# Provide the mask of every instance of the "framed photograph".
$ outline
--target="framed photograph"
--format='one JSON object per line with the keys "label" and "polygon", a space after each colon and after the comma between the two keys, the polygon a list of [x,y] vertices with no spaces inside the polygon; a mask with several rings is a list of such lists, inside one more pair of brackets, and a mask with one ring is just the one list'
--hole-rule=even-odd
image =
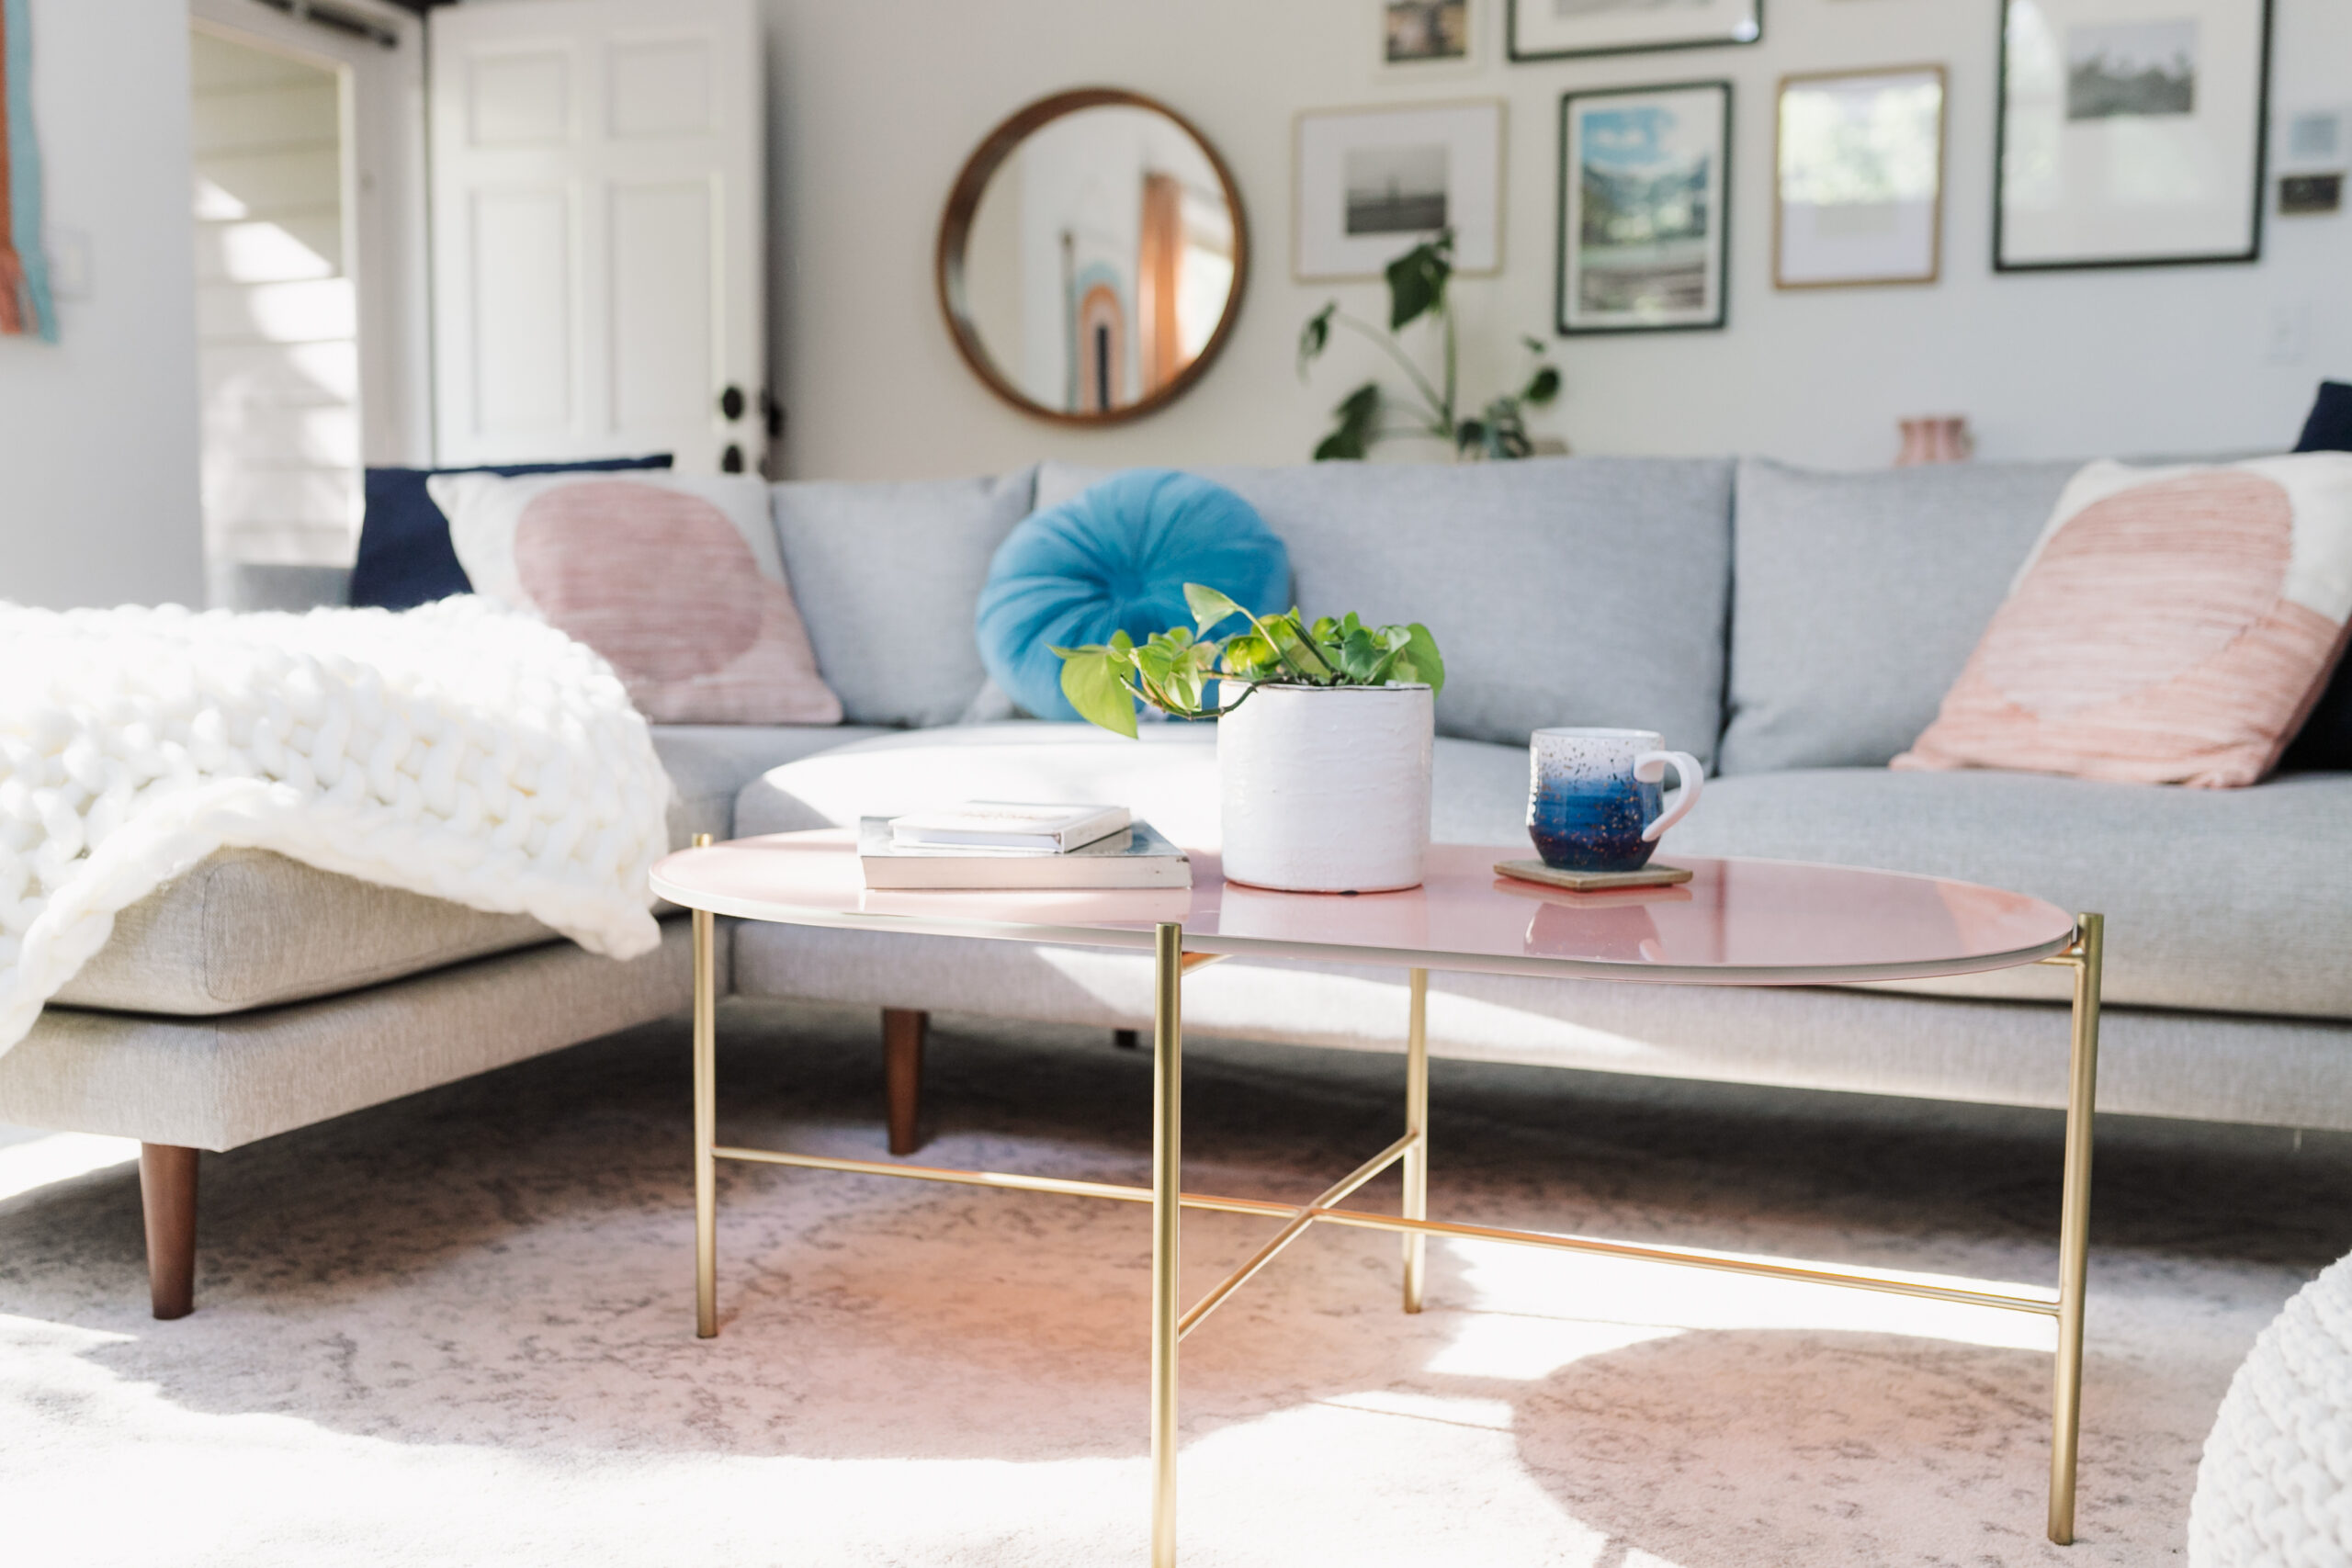
{"label": "framed photograph", "polygon": [[2260,254],[2268,71],[2269,0],[2003,0],[1993,261],[1997,271],[2256,261]]}
{"label": "framed photograph", "polygon": [[2302,216],[2334,214],[2342,210],[2344,174],[2340,173],[2286,175],[2279,181],[2278,211],[2283,216]]}
{"label": "framed photograph", "polygon": [[1515,62],[1679,48],[1756,43],[1761,37],[1761,0],[1509,0],[1508,55]]}
{"label": "framed photograph", "polygon": [[1492,0],[1380,0],[1379,63],[1385,71],[1392,67],[1401,74],[1423,75],[1440,73],[1443,68],[1474,69],[1476,62],[1478,10]]}
{"label": "framed photograph", "polygon": [[1725,273],[1731,84],[1711,83],[1567,94],[1562,99],[1559,212],[1555,307],[1557,330],[1564,334],[1723,327],[1726,321]]}
{"label": "framed photograph", "polygon": [[1939,276],[1945,73],[1939,64],[1867,71],[1793,74],[1781,78],[1777,111],[1773,282],[1781,289],[1935,283]]}
{"label": "framed photograph", "polygon": [[1458,274],[1493,274],[1501,265],[1501,203],[1504,105],[1491,100],[1407,107],[1309,111],[1297,117],[1294,275],[1301,281],[1377,276],[1397,256],[1450,228],[1455,236],[1454,265]]}

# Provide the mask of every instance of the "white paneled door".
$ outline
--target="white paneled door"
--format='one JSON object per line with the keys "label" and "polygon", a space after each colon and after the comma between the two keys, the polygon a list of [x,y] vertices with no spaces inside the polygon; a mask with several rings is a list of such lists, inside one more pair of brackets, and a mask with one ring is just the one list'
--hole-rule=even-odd
{"label": "white paneled door", "polygon": [[681,470],[756,469],[763,452],[763,205],[759,34],[752,0],[509,0],[435,8],[430,22],[437,461],[447,466],[672,451]]}

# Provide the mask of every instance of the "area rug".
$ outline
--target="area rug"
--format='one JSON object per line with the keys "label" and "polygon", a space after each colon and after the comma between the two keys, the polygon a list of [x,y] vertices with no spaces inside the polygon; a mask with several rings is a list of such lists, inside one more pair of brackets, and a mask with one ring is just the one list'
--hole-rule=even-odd
{"label": "area rug", "polygon": [[[684,1029],[654,1026],[205,1161],[198,1313],[175,1324],[146,1317],[135,1173],[108,1145],[22,1134],[0,1148],[0,1508],[10,1561],[55,1564],[1039,1565],[1091,1568],[1145,1561],[1147,1215],[1129,1206],[762,1168],[724,1168],[718,1339],[693,1338]],[[1380,1233],[1313,1232],[1185,1343],[1180,1525],[1186,1564],[1495,1565],[2133,1564],[2178,1559],[2200,1439],[2252,1337],[2301,1282],[2352,1243],[2352,1150],[2344,1140],[2117,1121],[2106,1126],[2097,1186],[2079,1545],[2043,1541],[2050,1327],[2014,1314],[1481,1244],[1435,1245],[1426,1313],[1399,1312],[1396,1241]],[[2058,1141],[2054,1116],[1438,1062],[1433,1068],[1433,1208],[1442,1216],[2037,1282],[2053,1275]],[[1099,1033],[938,1020],[931,1049],[931,1160],[1124,1180],[1145,1179],[1149,1060]],[[1393,1057],[1195,1040],[1188,1056],[1188,1187],[1303,1198],[1396,1134],[1399,1066]],[[730,1003],[722,1019],[723,1137],[879,1157],[878,1050],[871,1014]],[[1187,1292],[1201,1290],[1255,1248],[1266,1222],[1208,1214],[1185,1222]],[[1393,1204],[1393,1177],[1359,1201]]]}

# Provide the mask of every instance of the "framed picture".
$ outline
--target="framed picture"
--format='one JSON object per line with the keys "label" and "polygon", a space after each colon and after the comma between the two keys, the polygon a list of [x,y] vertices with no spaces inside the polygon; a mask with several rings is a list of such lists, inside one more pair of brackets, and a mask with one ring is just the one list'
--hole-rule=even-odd
{"label": "framed picture", "polygon": [[1725,273],[1731,85],[1728,81],[1567,94],[1562,100],[1555,324],[1563,334],[1722,327],[1725,322]]}
{"label": "framed picture", "polygon": [[1867,71],[1793,74],[1781,78],[1777,112],[1773,282],[1782,289],[1867,285],[1930,284],[1939,276],[1945,71],[1939,64]]}
{"label": "framed picture", "polygon": [[2254,261],[2260,255],[2270,0],[2003,0],[1993,261],[1997,271]]}
{"label": "framed picture", "polygon": [[1679,48],[1755,43],[1761,38],[1761,0],[1509,0],[1508,54],[1514,62]]}
{"label": "framed picture", "polygon": [[1492,0],[1380,0],[1379,62],[1385,72],[1392,67],[1400,74],[1424,75],[1440,73],[1445,68],[1474,69],[1476,62],[1478,11]]}
{"label": "framed picture", "polygon": [[1454,265],[1459,274],[1497,272],[1501,264],[1501,197],[1504,105],[1491,100],[1407,107],[1309,111],[1297,117],[1294,273],[1300,281],[1377,276],[1398,255],[1449,229],[1455,235]]}

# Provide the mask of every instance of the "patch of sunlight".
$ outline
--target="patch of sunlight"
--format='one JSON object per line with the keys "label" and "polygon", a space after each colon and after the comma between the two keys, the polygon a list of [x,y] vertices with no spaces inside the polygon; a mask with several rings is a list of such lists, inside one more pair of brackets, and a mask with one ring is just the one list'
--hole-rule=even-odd
{"label": "patch of sunlight", "polygon": [[86,1174],[136,1161],[140,1145],[133,1139],[84,1134],[55,1133],[0,1147],[0,1201]]}
{"label": "patch of sunlight", "polygon": [[35,1352],[60,1351],[71,1354],[105,1345],[134,1343],[136,1336],[0,1313],[0,1344],[6,1344],[13,1354],[0,1364],[20,1372],[36,1366]]}
{"label": "patch of sunlight", "polygon": [[[0,1317],[0,1472],[8,1475],[8,1560],[32,1562],[235,1562],[242,1568],[309,1568],[395,1555],[403,1562],[675,1563],[731,1561],[1090,1563],[1132,1561],[1148,1513],[1146,1458],[1007,1461],[899,1456],[868,1448],[856,1458],[708,1451],[706,1440],[608,1451],[525,1424],[446,1422],[469,1438],[429,1436],[443,1422],[405,1407],[421,1430],[398,1438],[349,1430],[348,1390],[331,1390],[323,1416],[237,1409],[244,1382],[208,1381],[238,1357],[198,1354],[153,1382],[123,1376],[87,1353],[94,1337],[43,1323]],[[1610,1542],[1602,1532],[1569,1516],[1519,1457],[1514,1435],[1484,1425],[1497,1401],[1426,1401],[1474,1419],[1417,1423],[1408,1434],[1366,1412],[1310,1404],[1216,1428],[1183,1449],[1184,1540],[1199,1558],[1399,1568],[1472,1562],[1596,1568]],[[853,1416],[826,1434],[855,1451],[864,1424]],[[368,1399],[399,1410],[397,1386],[365,1391]],[[122,1476],[140,1475],[138,1506],[123,1506]],[[763,1390],[752,1377],[739,1395],[754,1411]],[[705,1359],[687,1379],[724,1380]],[[680,1518],[695,1521],[691,1549],[679,1543]]]}
{"label": "patch of sunlight", "polygon": [[1510,1431],[1513,1426],[1511,1406],[1506,1401],[1471,1398],[1439,1397],[1392,1390],[1372,1390],[1327,1398],[1315,1402],[1328,1407],[1496,1431]]}
{"label": "patch of sunlight", "polygon": [[1622,1568],[1681,1568],[1679,1565],[1656,1554],[1637,1548],[1629,1547],[1622,1560]]}
{"label": "patch of sunlight", "polygon": [[236,282],[267,283],[334,277],[339,270],[335,262],[277,221],[237,222],[218,231],[220,265],[226,277]]}
{"label": "patch of sunlight", "polygon": [[[1680,1266],[1546,1251],[1500,1243],[1445,1241],[1475,1298],[1462,1329],[1430,1364],[1432,1371],[1477,1371],[1479,1375],[1539,1378],[1575,1359],[1671,1333],[1696,1330],[1818,1330],[1898,1335],[1996,1348],[2051,1350],[2055,1345],[2055,1321],[2044,1315],[1821,1284],[1753,1277]],[[1910,1278],[1961,1284],[1951,1277],[1917,1274]],[[1496,1325],[1498,1318],[1528,1324],[1524,1330]],[[1458,1350],[1465,1364],[1451,1364]]]}
{"label": "patch of sunlight", "polygon": [[250,286],[243,291],[238,311],[246,333],[273,344],[330,343],[351,339],[356,333],[356,300],[350,279],[325,278],[314,280]]}
{"label": "patch of sunlight", "polygon": [[1674,1327],[1506,1314],[1477,1313],[1469,1316],[1454,1337],[1426,1364],[1426,1371],[1439,1374],[1530,1381],[1541,1379],[1577,1360],[1652,1340],[1675,1337],[1683,1331]]}
{"label": "patch of sunlight", "polygon": [[198,174],[195,178],[195,217],[200,220],[231,220],[247,218],[250,210],[246,203],[212,179]]}
{"label": "patch of sunlight", "polygon": [[1409,1402],[1419,1419],[1408,1429],[1362,1402],[1375,1398],[1403,1410],[1397,1396],[1348,1393],[1220,1428],[1184,1445],[1180,1487],[1183,1508],[1193,1521],[1213,1511],[1221,1542],[1248,1542],[1248,1562],[1346,1565],[1352,1568],[1438,1564],[1545,1564],[1549,1568],[1591,1568],[1607,1559],[1608,1536],[1568,1512],[1528,1465],[1506,1420],[1488,1425],[1488,1412],[1509,1407],[1498,1400],[1426,1398]]}

